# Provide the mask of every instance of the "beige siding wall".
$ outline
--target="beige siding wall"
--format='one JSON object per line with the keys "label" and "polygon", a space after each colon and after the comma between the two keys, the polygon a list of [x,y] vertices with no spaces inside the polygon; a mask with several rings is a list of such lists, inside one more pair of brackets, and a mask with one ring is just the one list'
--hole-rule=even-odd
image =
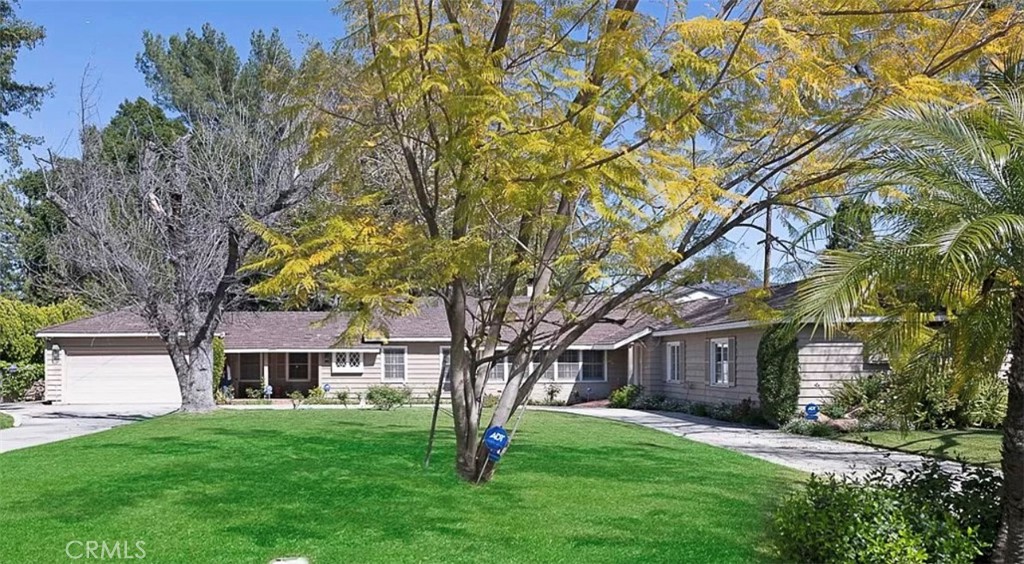
{"label": "beige siding wall", "polygon": [[[625,349],[607,352],[606,382],[539,382],[530,396],[537,400],[545,399],[547,386],[552,385],[558,388],[557,398],[561,400],[576,398],[581,400],[606,398],[612,389],[625,385],[627,366],[627,354]],[[441,368],[441,343],[394,343],[395,347],[406,347],[406,378],[403,384],[412,388],[414,396],[421,399],[428,397],[436,388]],[[347,389],[353,394],[364,394],[369,387],[380,383],[400,385],[400,382],[383,382],[382,377],[382,355],[377,351],[363,353],[364,370],[356,373],[333,373],[329,359],[321,355],[319,379],[321,385],[330,384],[332,393]],[[504,387],[504,381],[489,380],[486,390],[487,394],[500,394]]]}
{"label": "beige siding wall", "polygon": [[[661,395],[678,400],[712,404],[723,403],[737,403],[745,399],[758,403],[756,354],[761,333],[761,329],[740,329],[687,335],[647,338],[635,346],[634,355],[642,355],[638,364],[642,369],[641,382],[648,394]],[[734,385],[727,386],[710,385],[708,370],[709,339],[735,338],[736,349],[735,354]],[[681,343],[684,367],[680,380],[670,382],[666,380],[667,348],[668,343]]]}
{"label": "beige siding wall", "polygon": [[52,358],[52,353],[51,348],[55,342],[47,339],[44,360],[45,373],[44,380],[45,387],[44,398],[49,401],[58,402],[63,400],[64,380],[65,352],[62,348],[59,354],[59,359],[55,361]]}
{"label": "beige siding wall", "polygon": [[[650,337],[634,345],[634,357],[636,365],[641,372],[641,382],[648,394],[664,396],[679,400],[706,403],[736,403],[748,398],[757,403],[759,399],[757,388],[757,350],[763,329],[755,328],[703,333],[671,337]],[[813,401],[819,403],[829,398],[832,387],[839,381],[859,377],[884,368],[876,365],[866,365],[862,343],[849,337],[839,336],[826,340],[820,332],[812,337],[809,329],[800,333],[798,340],[801,381],[800,406]],[[736,385],[732,387],[719,387],[708,384],[708,339],[734,337],[737,345]],[[667,343],[682,343],[685,368],[683,378],[677,382],[666,382]]]}
{"label": "beige siding wall", "polygon": [[837,382],[866,375],[885,367],[874,365],[866,365],[862,342],[838,334],[827,340],[820,330],[812,336],[810,329],[801,332],[798,338],[800,371],[802,379],[801,385],[800,406],[813,401],[819,403],[828,398],[833,387]]}

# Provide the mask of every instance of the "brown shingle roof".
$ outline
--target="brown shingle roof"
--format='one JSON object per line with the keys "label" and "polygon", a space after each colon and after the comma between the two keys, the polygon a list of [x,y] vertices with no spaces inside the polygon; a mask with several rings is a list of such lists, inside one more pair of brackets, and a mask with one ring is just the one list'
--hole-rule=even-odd
{"label": "brown shingle roof", "polygon": [[[227,312],[219,327],[228,350],[320,350],[355,347],[372,347],[366,343],[355,345],[338,344],[338,339],[348,324],[348,317],[340,314],[326,321],[327,314],[320,312]],[[155,332],[141,316],[127,311],[114,311],[42,329],[40,335],[155,334]],[[428,339],[442,341],[451,338],[443,306],[435,302],[425,302],[416,314],[388,320],[387,325],[390,342]],[[612,316],[608,321],[595,324],[576,341],[575,345],[610,347],[640,333],[649,328],[659,330],[670,329],[677,326],[637,314],[623,316]],[[680,303],[680,313],[684,326],[696,328],[750,320],[743,308],[739,307],[735,297]],[[794,295],[796,287],[795,283],[775,287],[766,305],[776,309],[782,309]],[[553,330],[559,317],[553,313],[540,329],[542,333]],[[503,337],[508,341],[512,336],[510,328]]]}

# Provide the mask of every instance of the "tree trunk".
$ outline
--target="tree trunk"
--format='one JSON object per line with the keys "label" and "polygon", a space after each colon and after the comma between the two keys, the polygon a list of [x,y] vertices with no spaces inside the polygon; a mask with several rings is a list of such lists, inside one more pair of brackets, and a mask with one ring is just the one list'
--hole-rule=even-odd
{"label": "tree trunk", "polygon": [[206,412],[215,408],[213,397],[213,349],[212,338],[204,341],[198,346],[188,349],[187,353],[178,344],[173,344],[168,347],[178,380],[182,403],[180,410],[184,412]]}
{"label": "tree trunk", "polygon": [[1024,287],[1015,287],[1012,302],[1012,338],[1009,351],[1012,356],[1008,376],[1008,399],[1006,416],[1003,426],[1002,457],[1002,470],[1004,481],[1002,496],[1002,512],[1000,526],[993,554],[993,562],[997,564],[1024,564]]}

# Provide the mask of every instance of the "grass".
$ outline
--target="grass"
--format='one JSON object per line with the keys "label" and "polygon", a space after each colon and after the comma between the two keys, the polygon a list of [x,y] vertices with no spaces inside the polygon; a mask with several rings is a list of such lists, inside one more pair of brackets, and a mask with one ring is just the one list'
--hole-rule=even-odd
{"label": "grass", "polygon": [[855,432],[840,436],[842,440],[870,445],[900,451],[931,456],[942,459],[953,460],[961,459],[969,463],[998,467],[1001,460],[1001,446],[1002,434],[1001,430],[985,429],[969,429],[953,430],[911,431],[905,434],[899,431]]}
{"label": "grass", "polygon": [[172,415],[89,436],[0,455],[4,493],[0,498],[0,562],[64,562],[70,540],[143,541],[147,559],[159,562],[265,562],[284,555],[305,555],[315,562],[747,562],[766,560],[762,541],[769,508],[803,476],[767,462],[627,424],[542,412],[528,413],[493,482],[480,488],[460,481],[453,474],[452,432],[443,432],[430,470],[421,469],[429,409],[405,409],[392,412],[333,410],[219,412],[203,415]]}
{"label": "grass", "polygon": [[9,415],[4,413],[0,413],[0,430],[9,428],[13,427],[14,421],[13,417]]}

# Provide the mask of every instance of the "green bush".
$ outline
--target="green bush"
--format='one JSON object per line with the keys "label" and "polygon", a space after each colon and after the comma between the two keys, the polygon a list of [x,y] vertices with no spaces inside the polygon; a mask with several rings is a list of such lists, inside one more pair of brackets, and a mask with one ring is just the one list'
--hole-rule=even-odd
{"label": "green bush", "polygon": [[78,300],[70,300],[47,306],[37,306],[0,296],[0,361],[21,364],[43,364],[45,342],[35,336],[39,329],[73,320],[88,315],[88,310]]}
{"label": "green bush", "polygon": [[978,427],[999,427],[1005,415],[1007,394],[1006,382],[996,375],[960,382],[949,370],[937,369],[929,374],[904,374],[893,372],[878,373],[837,383],[833,388],[831,401],[826,406],[831,411],[855,412],[857,419],[878,428],[895,428],[901,426],[920,429]]}
{"label": "green bush", "polygon": [[762,412],[767,420],[777,426],[783,425],[797,414],[801,380],[799,371],[797,337],[796,332],[790,325],[778,324],[767,329],[760,340],[757,353],[758,388]]}
{"label": "green bush", "polygon": [[633,403],[642,393],[642,386],[636,385],[626,385],[612,391],[609,396],[609,406],[613,408],[629,408]]}
{"label": "green bush", "polygon": [[[31,387],[34,382],[44,379],[45,375],[45,369],[43,364],[15,364],[0,362],[0,378],[2,378],[2,386],[0,386],[0,395],[6,401],[20,401],[24,399],[25,392]],[[12,366],[16,369],[11,371]]]}
{"label": "green bush", "polygon": [[724,403],[713,405],[695,402],[687,402],[674,400],[660,395],[641,395],[630,402],[629,407],[640,410],[678,412],[730,422],[753,426],[765,426],[767,421],[759,407],[748,398],[738,403]]}
{"label": "green bush", "polygon": [[998,521],[1001,481],[998,474],[988,469],[966,466],[959,472],[947,472],[932,460],[920,467],[897,474],[885,469],[876,470],[862,479],[812,476],[804,489],[787,497],[773,514],[770,529],[770,542],[780,559],[789,562],[813,562],[822,564],[872,562],[937,562],[955,564],[968,564],[984,558],[994,539]]}
{"label": "green bush", "polygon": [[496,407],[499,401],[500,397],[494,394],[486,394],[482,399],[482,406],[485,408],[492,408]]}
{"label": "green bush", "polygon": [[305,397],[302,391],[298,390],[293,390],[288,394],[288,398],[292,400],[293,408],[299,407],[305,401]]}
{"label": "green bush", "polygon": [[336,392],[336,398],[341,405],[347,406],[349,402],[350,398],[350,391],[347,389],[345,389],[340,391]]}
{"label": "green bush", "polygon": [[837,429],[818,421],[812,421],[804,419],[793,419],[780,428],[783,431],[788,433],[808,436],[832,438],[841,434]]}
{"label": "green bush", "polygon": [[366,399],[378,409],[385,410],[390,410],[408,403],[411,399],[412,394],[411,389],[406,386],[396,387],[381,384],[369,387],[366,393]]}
{"label": "green bush", "polygon": [[319,386],[317,386],[309,390],[306,398],[304,403],[313,404],[318,404],[327,403],[326,391]]}
{"label": "green bush", "polygon": [[213,368],[212,369],[213,389],[215,393],[219,390],[220,380],[223,375],[226,363],[226,356],[222,337],[214,337],[212,343]]}

